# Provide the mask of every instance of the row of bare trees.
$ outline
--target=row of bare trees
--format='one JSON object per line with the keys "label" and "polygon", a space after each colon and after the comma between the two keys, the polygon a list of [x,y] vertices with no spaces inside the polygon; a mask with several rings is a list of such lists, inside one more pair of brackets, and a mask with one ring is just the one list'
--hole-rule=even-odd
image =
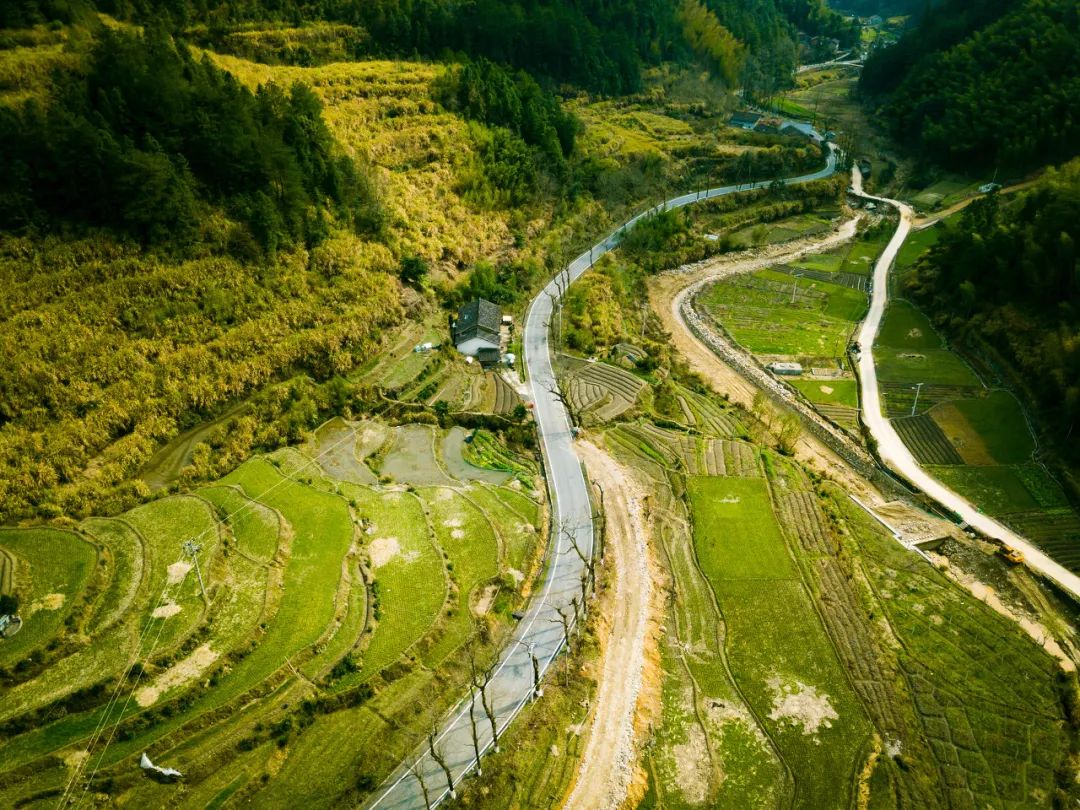
{"label": "row of bare trees", "polygon": [[[482,775],[482,756],[484,749],[480,736],[480,727],[486,718],[490,727],[493,753],[499,753],[499,729],[490,685],[498,669],[498,657],[482,664],[479,658],[477,636],[469,643],[469,669],[470,695],[468,715],[477,776]],[[562,527],[561,534],[571,546],[564,553],[572,551],[578,555],[583,564],[580,580],[581,592],[570,599],[570,611],[564,606],[554,606],[557,617],[550,620],[562,627],[565,649],[570,650],[574,632],[584,618],[586,602],[595,591],[596,579],[596,559],[582,548],[573,532],[567,527]],[[427,752],[443,773],[450,798],[457,798],[454,777],[443,748],[438,739],[439,727],[434,720],[426,737]],[[419,784],[426,808],[433,808],[432,789],[425,774],[422,754],[409,765],[409,771]],[[529,654],[532,667],[532,688],[530,700],[534,701],[543,696],[540,665],[534,642],[523,642]],[[478,701],[482,710],[482,717],[477,710]]]}

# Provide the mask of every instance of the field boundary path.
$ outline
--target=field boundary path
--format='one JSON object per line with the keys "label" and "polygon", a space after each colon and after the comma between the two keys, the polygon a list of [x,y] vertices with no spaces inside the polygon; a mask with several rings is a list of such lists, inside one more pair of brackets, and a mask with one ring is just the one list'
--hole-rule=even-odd
{"label": "field boundary path", "polygon": [[881,325],[888,300],[888,273],[899,251],[912,228],[914,216],[911,208],[902,202],[863,193],[861,175],[855,166],[852,177],[852,189],[855,195],[894,207],[900,212],[900,219],[897,229],[874,267],[870,308],[857,336],[858,374],[863,420],[876,441],[880,459],[907,480],[979,532],[1010,545],[1023,553],[1026,565],[1054,582],[1075,598],[1080,599],[1080,577],[1052,559],[1031,542],[975,508],[970,502],[940,482],[919,465],[883,412],[873,352],[873,346]]}
{"label": "field boundary path", "polygon": [[[616,248],[626,232],[642,220],[662,212],[733,193],[770,187],[773,179],[694,191],[666,200],[623,223],[607,237],[577,257],[536,295],[528,309],[523,332],[524,357],[551,504],[552,522],[545,577],[502,656],[486,693],[501,733],[529,701],[532,693],[532,648],[543,676],[560,652],[564,642],[558,611],[573,613],[571,602],[580,591],[580,576],[584,564],[572,547],[568,533],[583,552],[590,553],[593,547],[593,511],[584,471],[575,449],[571,422],[559,391],[552,363],[549,328],[555,301],[604,254]],[[433,807],[451,794],[443,768],[430,753],[427,745],[421,745],[389,778],[365,806],[385,810],[425,810],[425,795],[415,771],[421,773]],[[492,733],[477,694],[469,695],[448,714],[435,743],[457,786],[476,766],[469,714],[470,704],[474,701],[481,752],[492,747]],[[837,154],[830,146],[823,169],[780,181],[786,186],[824,179],[836,172]]]}

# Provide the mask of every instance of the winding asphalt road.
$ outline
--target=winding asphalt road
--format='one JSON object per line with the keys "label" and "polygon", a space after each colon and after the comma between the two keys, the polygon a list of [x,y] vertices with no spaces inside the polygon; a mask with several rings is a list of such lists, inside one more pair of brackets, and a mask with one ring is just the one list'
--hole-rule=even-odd
{"label": "winding asphalt road", "polygon": [[[583,563],[564,533],[571,532],[580,550],[590,554],[593,546],[592,508],[583,468],[575,451],[569,416],[558,394],[549,341],[549,326],[554,301],[601,256],[616,247],[625,232],[643,219],[664,211],[737,192],[769,187],[772,180],[702,190],[675,197],[632,218],[573,261],[535,297],[527,313],[523,334],[524,352],[549,491],[553,524],[545,577],[500,660],[496,674],[488,685],[488,696],[501,733],[530,699],[533,675],[530,644],[544,674],[565,643],[558,609],[572,616],[571,600],[579,594]],[[383,810],[425,810],[425,801],[420,782],[412,770],[420,770],[433,807],[450,793],[445,773],[423,744],[385,783],[366,806]],[[446,718],[436,744],[458,785],[476,766],[469,715],[473,700],[481,751],[491,748],[492,733],[478,696],[466,697]],[[787,186],[826,178],[836,172],[836,153],[830,149],[824,169],[781,181]]]}
{"label": "winding asphalt road", "polygon": [[1023,552],[1026,565],[1053,581],[1075,597],[1080,599],[1080,577],[1053,560],[1029,541],[978,510],[967,500],[944,485],[924,470],[916,461],[883,412],[873,354],[873,346],[881,324],[888,298],[888,273],[912,226],[913,213],[910,207],[898,201],[862,193],[862,179],[857,167],[853,171],[852,188],[858,196],[895,207],[900,213],[900,224],[874,268],[870,309],[858,335],[858,371],[863,419],[877,442],[879,455],[884,462],[940,504],[957,514],[961,519],[983,534],[1006,543]]}

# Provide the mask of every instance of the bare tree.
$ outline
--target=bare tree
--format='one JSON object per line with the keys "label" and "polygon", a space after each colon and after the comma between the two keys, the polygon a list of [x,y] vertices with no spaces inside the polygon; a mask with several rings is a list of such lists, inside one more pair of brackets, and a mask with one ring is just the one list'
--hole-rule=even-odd
{"label": "bare tree", "polygon": [[544,385],[546,391],[560,401],[567,411],[572,428],[576,425],[577,421],[575,415],[574,409],[571,403],[555,382],[550,382]]}
{"label": "bare tree", "polygon": [[426,809],[432,810],[432,805],[430,795],[430,791],[425,779],[419,758],[409,766],[409,770],[419,783],[422,793]]}
{"label": "bare tree", "polygon": [[456,798],[456,791],[454,786],[453,775],[451,770],[447,763],[446,758],[441,746],[436,744],[436,739],[438,731],[438,727],[433,723],[427,737],[429,752],[432,758],[440,767],[444,772],[447,782],[449,794],[452,799]]}
{"label": "bare tree", "polygon": [[559,295],[549,292],[546,293],[551,303],[551,315],[547,327],[555,332],[554,337],[555,348],[557,352],[561,348],[562,326],[562,314],[561,303],[562,291],[556,278],[556,286],[559,290]]}
{"label": "bare tree", "polygon": [[475,689],[471,696],[469,708],[469,716],[471,735],[476,763],[476,772],[477,776],[482,776],[481,751],[475,711],[477,692]]}
{"label": "bare tree", "polygon": [[473,685],[479,692],[482,706],[490,724],[492,734],[493,750],[496,754],[500,750],[496,715],[487,693],[487,688],[495,673],[496,663],[494,662],[486,666],[479,666],[476,660],[475,648],[470,648],[470,674]]}
{"label": "bare tree", "polygon": [[587,596],[587,591],[590,586],[595,587],[596,576],[595,569],[596,562],[592,554],[586,554],[581,548],[573,531],[566,527],[562,527],[561,532],[568,541],[575,552],[583,564],[585,576],[582,587],[582,602]]}
{"label": "bare tree", "polygon": [[[562,606],[556,606],[554,609],[558,615],[559,620],[551,619],[550,621],[554,622],[558,621],[562,625],[564,636],[564,643],[568,649],[570,644],[571,622],[570,617]],[[576,596],[575,601],[576,604]],[[576,616],[576,608],[575,613]]]}
{"label": "bare tree", "polygon": [[598,492],[600,500],[600,507],[599,512],[593,515],[594,526],[600,518],[599,545],[599,555],[601,563],[604,559],[606,536],[606,526],[605,495],[603,487],[597,479],[592,479],[592,483]]}
{"label": "bare tree", "polygon": [[570,407],[570,404],[566,396],[559,387],[556,382],[552,381],[545,384],[545,390],[561,402],[569,411]]}

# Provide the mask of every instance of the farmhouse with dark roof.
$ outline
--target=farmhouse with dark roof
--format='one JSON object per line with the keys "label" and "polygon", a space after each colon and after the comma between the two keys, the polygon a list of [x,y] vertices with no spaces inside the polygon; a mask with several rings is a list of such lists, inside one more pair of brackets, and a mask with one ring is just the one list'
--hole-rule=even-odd
{"label": "farmhouse with dark roof", "polygon": [[484,299],[476,299],[463,305],[460,309],[452,331],[454,343],[459,352],[471,356],[477,356],[481,349],[494,349],[497,353],[500,349],[500,340],[502,321],[502,314],[499,306]]}

